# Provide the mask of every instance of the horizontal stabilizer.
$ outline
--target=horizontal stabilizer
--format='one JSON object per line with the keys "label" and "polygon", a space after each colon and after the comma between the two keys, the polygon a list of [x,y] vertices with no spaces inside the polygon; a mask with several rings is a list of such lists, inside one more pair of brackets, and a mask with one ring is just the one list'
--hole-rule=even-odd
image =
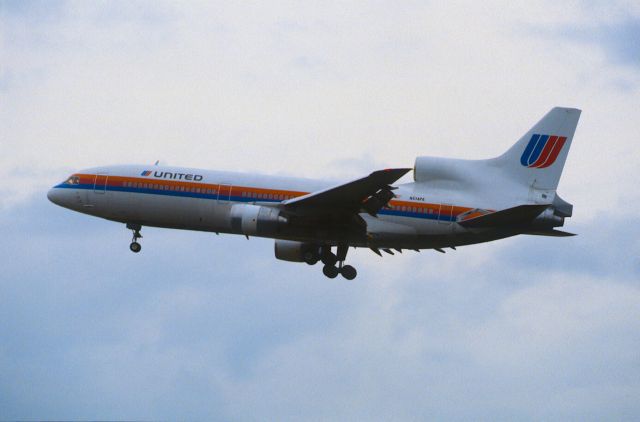
{"label": "horizontal stabilizer", "polygon": [[550,206],[548,205],[522,205],[514,207],[459,222],[460,225],[467,228],[484,228],[507,227],[520,226],[529,223]]}
{"label": "horizontal stabilizer", "polygon": [[551,229],[549,230],[536,230],[523,232],[522,234],[533,235],[543,236],[562,237],[567,237],[576,236],[576,234],[558,230]]}

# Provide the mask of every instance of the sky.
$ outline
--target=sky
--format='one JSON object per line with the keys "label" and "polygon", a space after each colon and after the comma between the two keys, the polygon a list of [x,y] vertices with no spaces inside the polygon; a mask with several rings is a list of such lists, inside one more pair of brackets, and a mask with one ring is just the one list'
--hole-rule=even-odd
{"label": "sky", "polygon": [[[415,420],[637,420],[640,416],[640,232],[638,176],[640,127],[640,8],[636,1],[438,2],[164,2],[0,1],[0,300],[0,419]],[[412,167],[416,155],[485,158],[500,155],[554,105],[583,109],[558,192],[575,207],[565,229],[579,235],[568,239],[520,237],[460,248],[444,255],[432,251],[380,257],[362,249],[350,253],[348,261],[359,269],[357,280],[325,279],[318,267],[276,261],[269,239],[144,228],[143,251],[135,256],[128,249],[130,234],[122,225],[74,213],[47,202],[46,190],[76,170],[97,165],[162,162],[181,166],[346,180],[386,167]]]}

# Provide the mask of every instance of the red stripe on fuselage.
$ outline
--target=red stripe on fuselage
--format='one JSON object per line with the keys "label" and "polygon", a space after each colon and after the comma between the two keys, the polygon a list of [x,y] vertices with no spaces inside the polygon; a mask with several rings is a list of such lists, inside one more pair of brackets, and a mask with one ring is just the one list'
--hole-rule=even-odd
{"label": "red stripe on fuselage", "polygon": [[[142,177],[109,176],[99,175],[97,188],[103,188],[105,178],[107,187],[134,189],[146,189],[175,192],[187,192],[201,194],[217,195],[219,188],[228,188],[220,192],[222,197],[244,197],[258,202],[263,199],[281,201],[309,194],[309,192],[238,186],[231,186],[231,191],[228,190],[229,185],[214,183],[176,181],[163,179],[154,179]],[[440,214],[440,203],[413,202],[398,200],[391,200],[389,204],[390,209],[402,212],[428,214],[435,215]],[[469,211],[474,208],[447,205],[443,210],[447,216],[455,216]],[[80,184],[89,185],[94,185],[96,181],[96,175],[90,174],[73,174],[80,178]]]}

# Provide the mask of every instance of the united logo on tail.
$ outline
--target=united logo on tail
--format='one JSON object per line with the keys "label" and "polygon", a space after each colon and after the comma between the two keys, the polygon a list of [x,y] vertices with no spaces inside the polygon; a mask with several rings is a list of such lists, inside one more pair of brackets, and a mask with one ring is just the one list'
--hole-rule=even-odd
{"label": "united logo on tail", "polygon": [[521,157],[521,164],[526,167],[533,168],[546,168],[553,164],[556,160],[567,138],[553,135],[549,135],[533,134]]}

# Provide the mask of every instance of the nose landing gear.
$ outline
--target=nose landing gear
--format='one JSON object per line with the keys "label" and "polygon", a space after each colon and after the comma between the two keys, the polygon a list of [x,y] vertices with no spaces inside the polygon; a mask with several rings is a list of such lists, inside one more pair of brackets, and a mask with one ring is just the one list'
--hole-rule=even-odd
{"label": "nose landing gear", "polygon": [[338,273],[348,280],[352,280],[356,278],[357,272],[353,266],[349,265],[344,265],[348,249],[348,245],[339,245],[337,248],[337,254],[332,254],[330,245],[323,247],[321,253],[321,259],[324,264],[323,270],[323,274],[327,277],[332,279],[337,277]]}
{"label": "nose landing gear", "polygon": [[141,251],[141,244],[137,242],[137,240],[143,237],[140,233],[141,225],[137,224],[128,223],[126,227],[131,230],[133,231],[133,235],[131,244],[130,245],[130,250],[135,253],[137,253]]}

